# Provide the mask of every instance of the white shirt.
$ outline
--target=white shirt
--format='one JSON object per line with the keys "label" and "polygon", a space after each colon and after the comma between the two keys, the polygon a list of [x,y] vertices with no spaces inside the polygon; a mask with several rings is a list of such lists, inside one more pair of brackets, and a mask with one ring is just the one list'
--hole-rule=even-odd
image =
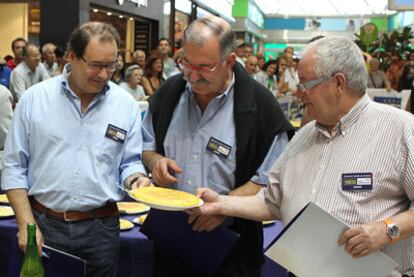
{"label": "white shirt", "polygon": [[[362,99],[340,121],[335,127],[331,135],[321,126],[314,121],[302,127],[289,144],[287,148],[269,174],[269,185],[258,194],[263,197],[270,212],[287,223],[311,200],[344,222],[353,227],[357,225],[373,221],[381,221],[409,209],[414,210],[414,118],[412,114],[389,106],[371,101],[365,94]],[[414,238],[412,237],[386,246],[381,250],[399,263],[398,271],[410,275],[414,274]],[[372,173],[372,190],[343,190],[342,183],[344,179],[343,174]]]}
{"label": "white shirt", "polygon": [[12,72],[10,78],[10,89],[16,101],[18,101],[26,90],[35,84],[50,78],[45,67],[41,62],[38,66],[34,72],[28,67],[25,61],[20,62]]}

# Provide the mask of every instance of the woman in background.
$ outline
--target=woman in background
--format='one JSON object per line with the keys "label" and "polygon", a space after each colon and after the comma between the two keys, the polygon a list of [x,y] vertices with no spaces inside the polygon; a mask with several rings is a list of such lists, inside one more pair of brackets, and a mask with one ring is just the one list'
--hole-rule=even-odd
{"label": "woman in background", "polygon": [[147,98],[144,91],[143,87],[139,84],[141,80],[142,76],[142,69],[138,66],[140,65],[131,65],[126,69],[125,74],[125,78],[126,82],[123,82],[119,85],[127,91],[133,96],[135,100],[139,101],[146,100]]}
{"label": "woman in background", "polygon": [[151,96],[161,85],[164,81],[163,74],[163,61],[161,53],[156,51],[152,52],[148,58],[144,72],[144,74],[142,78],[141,83],[145,91],[146,95]]}

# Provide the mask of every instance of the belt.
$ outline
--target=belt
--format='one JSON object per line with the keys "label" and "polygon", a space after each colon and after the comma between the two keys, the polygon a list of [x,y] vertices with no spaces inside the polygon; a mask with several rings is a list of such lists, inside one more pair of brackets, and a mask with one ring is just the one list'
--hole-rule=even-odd
{"label": "belt", "polygon": [[69,222],[86,220],[90,219],[99,218],[119,216],[119,212],[116,203],[112,202],[108,202],[107,204],[102,207],[87,211],[82,212],[76,211],[56,212],[44,206],[40,203],[33,197],[30,197],[31,207],[39,212],[51,217],[57,218]]}

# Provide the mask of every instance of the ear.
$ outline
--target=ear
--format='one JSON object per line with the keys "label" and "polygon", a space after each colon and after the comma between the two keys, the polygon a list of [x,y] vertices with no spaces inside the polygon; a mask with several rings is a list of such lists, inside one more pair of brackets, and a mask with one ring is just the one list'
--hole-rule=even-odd
{"label": "ear", "polygon": [[236,54],[233,52],[231,52],[228,56],[226,60],[226,67],[230,69],[233,68],[234,65],[236,61]]}
{"label": "ear", "polygon": [[67,57],[69,61],[70,62],[74,61],[77,57],[75,53],[73,51],[69,51],[68,55],[67,56]]}
{"label": "ear", "polygon": [[335,86],[337,90],[338,93],[342,93],[345,89],[346,88],[346,84],[347,80],[345,75],[343,73],[339,72],[333,75],[334,83],[335,81]]}

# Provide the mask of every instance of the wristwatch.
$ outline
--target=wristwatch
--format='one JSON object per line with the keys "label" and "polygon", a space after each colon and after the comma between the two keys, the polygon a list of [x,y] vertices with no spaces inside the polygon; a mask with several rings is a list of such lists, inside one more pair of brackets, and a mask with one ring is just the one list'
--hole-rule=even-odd
{"label": "wristwatch", "polygon": [[400,229],[390,218],[383,221],[386,225],[386,233],[389,238],[390,238],[391,242],[392,243],[396,241],[397,241],[400,236]]}

